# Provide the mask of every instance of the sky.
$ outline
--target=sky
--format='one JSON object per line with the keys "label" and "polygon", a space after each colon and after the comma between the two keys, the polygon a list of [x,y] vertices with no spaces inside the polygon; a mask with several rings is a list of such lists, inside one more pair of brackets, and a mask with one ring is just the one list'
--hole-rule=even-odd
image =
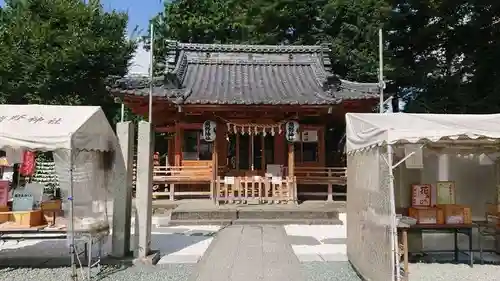
{"label": "sky", "polygon": [[124,11],[128,12],[129,16],[129,22],[128,31],[129,35],[134,29],[137,25],[139,31],[146,32],[148,27],[149,21],[155,15],[163,10],[163,0],[101,0],[103,7],[107,10],[113,10]]}
{"label": "sky", "polygon": [[[163,0],[101,0],[102,4],[105,9],[109,11],[114,9],[120,11],[126,11],[129,15],[129,19],[128,34],[132,35],[131,33],[137,25],[139,31],[146,32],[149,20],[159,12],[163,10]],[[4,5],[4,0],[0,0],[0,6]],[[139,33],[134,35],[140,35]]]}

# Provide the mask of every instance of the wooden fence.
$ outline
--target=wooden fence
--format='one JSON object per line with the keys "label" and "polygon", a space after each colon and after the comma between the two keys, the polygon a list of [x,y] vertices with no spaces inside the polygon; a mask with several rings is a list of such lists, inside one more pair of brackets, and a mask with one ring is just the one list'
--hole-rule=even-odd
{"label": "wooden fence", "polygon": [[226,203],[239,203],[243,204],[252,202],[261,203],[287,203],[296,201],[296,187],[294,178],[273,177],[273,178],[257,176],[252,176],[250,177],[220,177],[215,181],[214,188],[214,199],[217,204],[221,202]]}

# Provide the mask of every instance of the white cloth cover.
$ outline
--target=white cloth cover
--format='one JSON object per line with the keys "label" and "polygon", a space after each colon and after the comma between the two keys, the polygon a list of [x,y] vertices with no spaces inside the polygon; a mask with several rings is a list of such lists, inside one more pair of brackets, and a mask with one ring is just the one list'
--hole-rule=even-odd
{"label": "white cloth cover", "polygon": [[117,139],[101,108],[96,106],[73,106],[51,105],[0,105],[0,149],[8,147],[17,149],[21,148],[26,149],[42,151],[53,151],[59,149],[71,149],[109,151],[114,149],[113,142]]}
{"label": "white cloth cover", "polygon": [[500,114],[474,115],[436,114],[378,113],[346,113],[346,147],[348,153],[358,150],[380,145],[384,143],[392,144],[399,142],[407,142],[414,143],[424,140],[435,142],[444,139],[453,139],[464,138],[475,139],[479,138],[500,139]]}

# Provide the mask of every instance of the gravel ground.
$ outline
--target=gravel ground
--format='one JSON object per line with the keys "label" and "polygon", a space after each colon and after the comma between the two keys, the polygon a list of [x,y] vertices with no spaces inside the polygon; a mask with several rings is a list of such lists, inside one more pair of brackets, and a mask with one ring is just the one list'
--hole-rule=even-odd
{"label": "gravel ground", "polygon": [[416,263],[414,264],[410,264],[409,269],[409,280],[412,281],[475,281],[496,281],[500,280],[500,267],[495,265],[474,265],[473,269],[470,266],[462,264],[457,265],[451,264],[438,264]]}
{"label": "gravel ground", "polygon": [[304,277],[304,281],[362,281],[357,275],[348,262],[307,262],[301,264],[301,270]]}
{"label": "gravel ground", "polygon": [[[109,281],[186,281],[194,269],[195,265],[177,264],[170,264],[168,265],[159,265],[154,267],[150,266],[122,267],[108,266],[103,268],[103,274],[98,278],[92,280]],[[26,268],[6,268],[0,270],[0,280],[11,281],[56,281],[71,281],[69,268],[36,269]],[[80,277],[79,281],[84,281]]]}

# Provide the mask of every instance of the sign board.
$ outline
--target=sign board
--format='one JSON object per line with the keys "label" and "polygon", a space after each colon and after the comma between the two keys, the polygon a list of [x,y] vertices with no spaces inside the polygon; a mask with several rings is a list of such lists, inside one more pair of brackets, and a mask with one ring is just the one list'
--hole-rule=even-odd
{"label": "sign board", "polygon": [[7,180],[0,180],[0,206],[7,206],[9,198],[9,181]]}
{"label": "sign board", "polygon": [[405,162],[406,168],[411,169],[423,169],[423,152],[422,147],[418,144],[405,144],[404,146],[405,156],[409,155],[413,153],[410,157],[405,160]]}
{"label": "sign board", "polygon": [[281,184],[283,179],[281,178],[283,177],[272,177],[271,181],[273,185],[274,184]]}
{"label": "sign board", "polygon": [[432,206],[431,199],[432,186],[428,184],[415,184],[413,185],[412,186],[412,207],[428,207]]}
{"label": "sign board", "polygon": [[5,167],[3,171],[2,178],[0,179],[12,182],[13,180],[14,170],[13,172],[13,167]]}
{"label": "sign board", "polygon": [[451,181],[438,181],[436,185],[437,200],[436,201],[437,204],[456,204],[455,187],[455,183]]}
{"label": "sign board", "polygon": [[35,202],[33,194],[32,194],[27,190],[21,189],[18,189],[14,190],[13,195],[12,194],[13,200],[12,211],[31,211],[33,210],[33,206]]}
{"label": "sign board", "polygon": [[225,184],[229,184],[231,185],[235,184],[235,178],[233,177],[224,177],[224,180]]}
{"label": "sign board", "polygon": [[304,142],[317,142],[318,140],[318,132],[315,130],[304,130],[302,133],[301,141]]}
{"label": "sign board", "polygon": [[24,186],[24,190],[32,195],[34,199],[34,206],[37,208],[41,205],[44,187],[45,186],[39,183],[35,183],[31,182],[33,183],[27,183],[25,187]]}

